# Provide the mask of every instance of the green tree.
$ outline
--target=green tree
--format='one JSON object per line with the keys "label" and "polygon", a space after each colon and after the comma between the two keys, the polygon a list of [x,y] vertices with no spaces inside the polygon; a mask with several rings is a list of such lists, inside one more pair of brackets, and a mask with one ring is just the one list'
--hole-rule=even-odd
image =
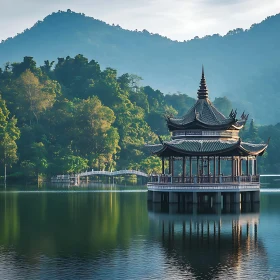
{"label": "green tree", "polygon": [[111,127],[115,120],[114,112],[110,108],[103,106],[98,97],[94,96],[94,97],[83,100],[77,104],[75,116],[76,123],[75,134],[76,136],[73,142],[72,148],[80,154],[84,158],[88,158],[90,167],[101,169],[111,169],[114,164],[114,157],[116,154],[118,149],[119,135],[116,128]]}
{"label": "green tree", "polygon": [[15,89],[17,97],[15,101],[17,104],[18,109],[18,113],[22,116],[24,120],[28,120],[30,125],[32,124],[34,119],[36,123],[38,123],[39,117],[46,109],[51,107],[54,103],[57,91],[59,91],[59,87],[57,83],[49,80],[42,84],[39,80],[30,70],[26,70],[17,80]]}
{"label": "green tree", "polygon": [[230,100],[226,97],[216,97],[213,103],[214,106],[222,113],[226,116],[228,116],[229,115],[231,110],[232,110],[232,104]]}
{"label": "green tree", "polygon": [[7,165],[10,166],[17,161],[18,157],[17,156],[17,146],[16,141],[19,139],[20,135],[20,131],[17,126],[17,121],[15,117],[9,118],[10,113],[6,106],[5,102],[0,95],[0,152],[1,162],[4,166],[4,182],[6,185],[6,169]]}
{"label": "green tree", "polygon": [[161,171],[162,166],[161,159],[158,157],[154,156],[150,156],[142,160],[139,165],[139,168],[148,174],[157,173],[155,174],[160,174],[162,170]]}

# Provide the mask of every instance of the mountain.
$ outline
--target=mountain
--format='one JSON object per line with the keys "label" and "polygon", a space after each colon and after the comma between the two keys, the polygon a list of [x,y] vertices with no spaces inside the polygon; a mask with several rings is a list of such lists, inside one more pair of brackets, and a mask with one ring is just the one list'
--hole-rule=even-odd
{"label": "mountain", "polygon": [[211,99],[220,96],[227,96],[240,111],[244,109],[259,123],[265,124],[278,122],[280,95],[278,83],[280,71],[279,63],[280,59],[279,52],[280,38],[279,34],[280,24],[280,14],[267,18],[261,23],[252,25],[249,30],[237,29],[230,31],[225,36],[215,35],[198,38],[183,42],[174,41],[156,34],[152,34],[145,30],[141,31],[131,31],[123,29],[119,26],[110,25],[98,20],[68,10],[64,12],[59,11],[48,16],[42,21],[37,22],[33,27],[14,37],[0,42],[0,66],[7,62],[21,61],[24,56],[32,56],[39,64],[43,64],[43,59],[55,60],[59,57],[74,56],[79,53],[99,62],[102,68],[109,66],[117,69],[119,73],[135,73],[144,79],[143,84],[148,84],[167,93],[181,91],[195,98],[199,82],[201,69],[201,65],[204,64]]}

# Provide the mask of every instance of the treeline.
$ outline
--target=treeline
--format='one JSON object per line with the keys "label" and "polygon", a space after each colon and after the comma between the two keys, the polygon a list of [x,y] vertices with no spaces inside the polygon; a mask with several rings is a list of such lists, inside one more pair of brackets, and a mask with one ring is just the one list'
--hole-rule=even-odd
{"label": "treeline", "polygon": [[148,171],[160,169],[160,163],[158,159],[148,160],[143,146],[148,142],[152,143],[156,141],[158,134],[167,134],[163,114],[177,114],[176,108],[180,111],[180,101],[188,100],[189,107],[195,101],[187,96],[179,94],[167,97],[161,92],[150,87],[140,87],[141,78],[134,75],[125,74],[118,76],[116,70],[108,68],[103,71],[95,60],[88,61],[82,54],[75,57],[58,58],[57,63],[46,61],[43,66],[38,67],[32,57],[25,57],[22,63],[7,63],[4,68],[0,70],[0,103],[2,123],[0,129],[1,160],[3,165],[9,168],[9,173],[15,176],[36,177],[79,172],[86,169],[109,170],[130,168]]}
{"label": "treeline", "polygon": [[[8,63],[0,71],[0,155],[1,173],[7,168],[11,177],[20,178],[24,177],[29,178],[49,177],[55,174],[76,173],[87,169],[104,170],[127,169],[131,168],[151,172],[160,171],[161,165],[159,158],[148,157],[144,147],[145,143],[156,143],[158,136],[169,137],[164,118],[164,114],[175,115],[182,115],[194,104],[195,100],[184,94],[165,95],[160,91],[147,86],[141,86],[141,78],[135,75],[125,74],[118,76],[117,71],[111,68],[101,70],[99,64],[95,60],[90,61],[82,55],[72,57],[60,58],[55,62],[46,60],[43,66],[38,67],[32,57],[24,57],[23,62],[17,63]],[[267,127],[254,128],[254,134],[244,131],[245,138],[267,139],[267,133],[271,130],[275,134],[280,133],[279,125]],[[225,115],[231,111],[231,102],[226,98],[216,98],[214,103]],[[265,167],[276,173],[280,166],[276,161],[272,162]],[[270,161],[270,151],[265,158]]]}

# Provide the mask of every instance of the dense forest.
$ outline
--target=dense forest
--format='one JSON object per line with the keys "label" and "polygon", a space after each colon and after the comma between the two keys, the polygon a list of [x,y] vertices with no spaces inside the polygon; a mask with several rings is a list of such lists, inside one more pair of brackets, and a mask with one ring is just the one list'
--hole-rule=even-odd
{"label": "dense forest", "polygon": [[[74,57],[58,58],[57,62],[46,60],[42,66],[38,67],[32,57],[24,57],[23,61],[6,65],[0,72],[0,159],[1,174],[7,167],[10,178],[46,178],[55,174],[75,173],[88,169],[105,170],[126,169],[130,168],[143,170],[149,173],[162,170],[159,158],[149,157],[145,148],[145,143],[156,143],[159,135],[165,139],[169,137],[164,118],[164,114],[182,115],[194,104],[195,100],[185,94],[171,94],[165,95],[160,91],[148,86],[141,86],[141,77],[126,73],[119,76],[115,69],[107,68],[102,71],[99,64],[93,60],[89,60],[81,54]],[[268,150],[261,162],[260,167],[262,172],[280,172],[278,143],[280,138],[280,124],[275,125],[258,127],[252,119],[247,130],[242,131],[242,135],[245,140],[258,142],[267,141],[268,136],[272,137]],[[214,99],[214,105],[227,115],[232,108],[231,102],[226,96]]]}
{"label": "dense forest", "polygon": [[179,91],[195,98],[197,86],[197,80],[200,74],[201,65],[204,64],[208,83],[212,98],[216,97],[227,96],[239,111],[250,111],[250,116],[260,124],[277,124],[280,100],[278,81],[280,73],[280,60],[278,48],[280,41],[277,31],[280,27],[280,15],[272,16],[246,30],[239,28],[229,31],[227,35],[223,36],[216,34],[183,42],[173,41],[158,34],[150,34],[147,30],[135,31],[126,30],[117,25],[110,25],[90,17],[67,10],[67,12],[59,11],[48,16],[42,21],[38,21],[33,27],[14,37],[3,41],[0,45],[0,66],[8,61],[12,62],[19,61],[25,56],[32,56],[37,63],[42,65],[45,59],[54,60],[58,57],[74,56],[79,53],[89,58],[99,62],[102,70],[108,67],[116,68],[120,76],[127,72],[141,76],[145,83],[166,93]]}

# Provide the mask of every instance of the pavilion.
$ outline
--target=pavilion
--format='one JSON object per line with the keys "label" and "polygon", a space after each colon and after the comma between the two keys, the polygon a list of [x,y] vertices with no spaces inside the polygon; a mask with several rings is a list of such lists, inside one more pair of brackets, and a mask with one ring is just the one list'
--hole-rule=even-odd
{"label": "pavilion", "polygon": [[148,200],[155,202],[163,202],[176,203],[180,202],[189,203],[198,203],[206,201],[213,203],[229,202],[239,203],[242,201],[250,202],[248,201],[259,202],[260,181],[257,169],[257,157],[263,155],[269,143],[256,144],[254,143],[243,142],[239,136],[239,132],[244,126],[249,116],[244,113],[237,120],[237,112],[232,110],[229,116],[227,117],[217,110],[208,98],[208,91],[203,68],[202,75],[199,89],[197,93],[197,100],[193,107],[181,118],[176,118],[169,116],[166,117],[167,126],[172,135],[170,141],[164,141],[159,137],[161,143],[154,145],[146,145],[151,154],[160,157],[162,161],[162,174],[151,175],[148,185]]}

